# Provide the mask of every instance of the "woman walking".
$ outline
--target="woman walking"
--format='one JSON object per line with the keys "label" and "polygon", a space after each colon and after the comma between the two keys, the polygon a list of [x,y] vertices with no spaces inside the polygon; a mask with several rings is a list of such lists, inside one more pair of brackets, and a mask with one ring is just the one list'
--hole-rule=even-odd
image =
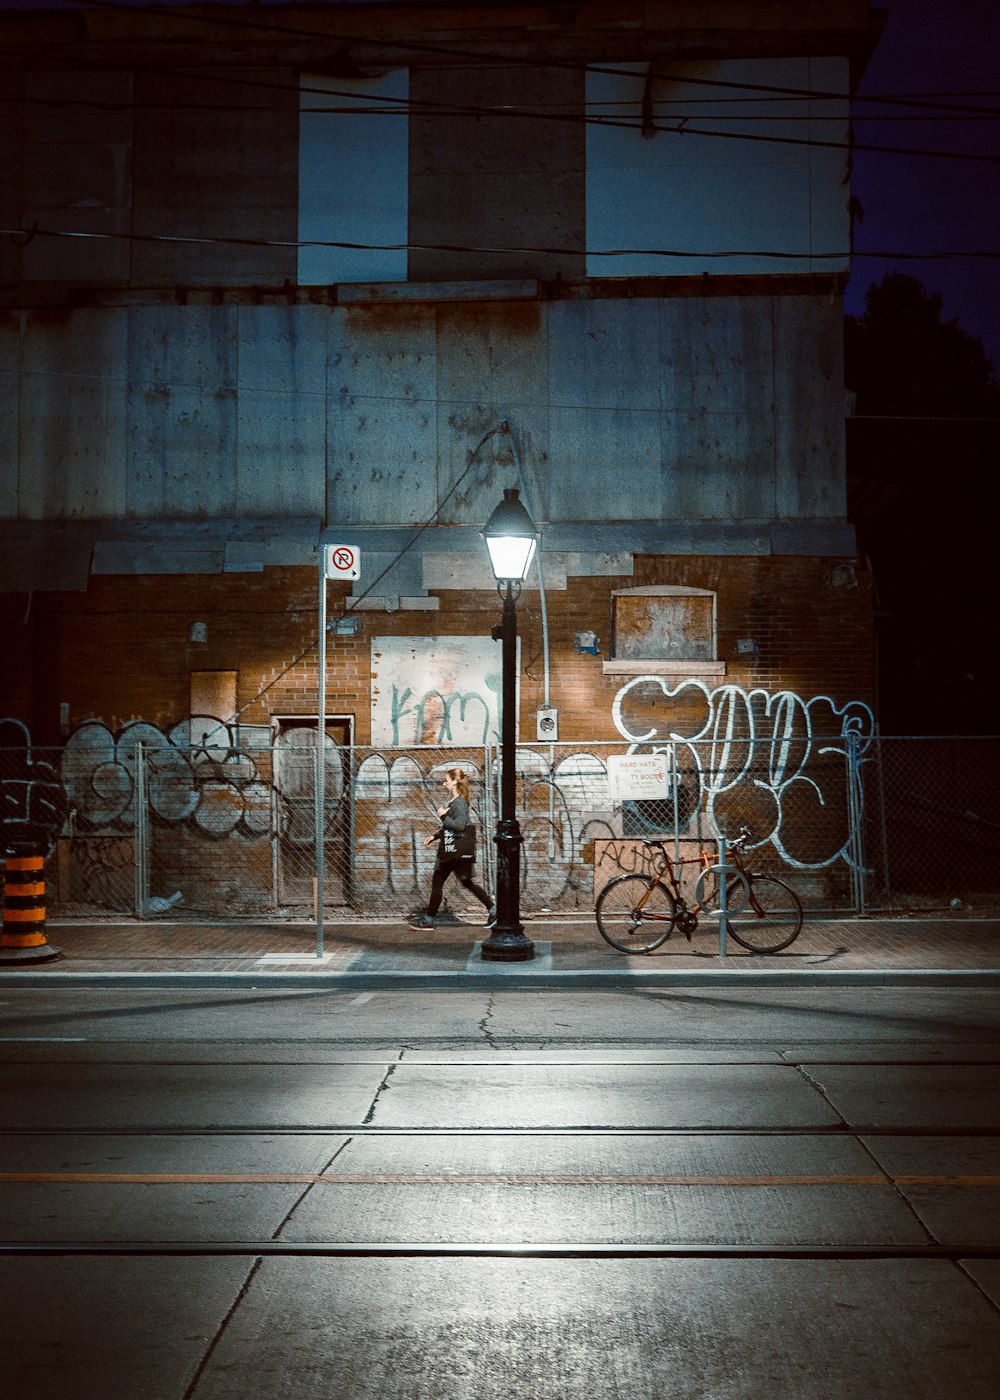
{"label": "woman walking", "polygon": [[441,903],[445,881],[451,874],[489,910],[487,925],[495,922],[495,914],[489,894],[472,879],[475,861],[474,830],[472,826],[472,850],[463,850],[462,838],[470,826],[469,785],[467,776],[461,769],[451,768],[445,773],[443,783],[448,799],[447,804],[437,809],[442,826],[425,841],[426,847],[437,841],[439,845],[432,877],[431,889],[426,913],[413,920],[409,927],[420,929],[435,927],[437,913]]}

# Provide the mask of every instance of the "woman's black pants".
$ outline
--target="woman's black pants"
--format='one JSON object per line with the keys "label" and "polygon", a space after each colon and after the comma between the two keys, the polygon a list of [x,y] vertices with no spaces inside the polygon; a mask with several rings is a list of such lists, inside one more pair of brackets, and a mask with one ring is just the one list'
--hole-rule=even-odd
{"label": "woman's black pants", "polygon": [[454,875],[461,885],[468,890],[488,909],[492,906],[492,901],[486,891],[473,880],[474,858],[450,855],[440,858],[436,863],[433,871],[431,888],[427,911],[428,917],[435,917],[441,904],[445,881],[450,875]]}

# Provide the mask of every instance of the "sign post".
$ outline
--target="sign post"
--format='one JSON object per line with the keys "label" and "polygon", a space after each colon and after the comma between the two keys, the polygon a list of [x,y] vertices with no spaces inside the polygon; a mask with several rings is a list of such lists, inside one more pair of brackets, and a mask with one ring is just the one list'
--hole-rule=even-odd
{"label": "sign post", "polygon": [[360,579],[360,550],[353,545],[321,545],[320,554],[318,614],[319,624],[318,695],[316,743],[315,800],[316,888],[315,905],[316,933],[316,958],[321,959],[324,954],[325,829],[325,773],[326,719],[327,579],[354,580]]}

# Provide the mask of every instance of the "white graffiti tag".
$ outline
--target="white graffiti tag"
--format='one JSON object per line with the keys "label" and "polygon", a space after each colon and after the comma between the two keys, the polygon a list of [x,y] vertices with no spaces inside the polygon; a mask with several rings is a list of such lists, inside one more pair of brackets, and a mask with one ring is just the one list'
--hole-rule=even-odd
{"label": "white graffiti tag", "polygon": [[634,750],[670,751],[679,781],[696,788],[694,807],[702,807],[714,833],[733,835],[740,824],[750,826],[755,846],[769,842],[787,864],[803,869],[820,869],[842,859],[851,864],[846,792],[853,779],[849,770],[863,763],[875,733],[874,714],[866,703],[854,700],[840,707],[827,695],[806,699],[791,691],[746,690],[730,683],[710,690],[700,679],[688,678],[673,686],[660,676],[638,676],[623,686],[613,701],[612,721]]}

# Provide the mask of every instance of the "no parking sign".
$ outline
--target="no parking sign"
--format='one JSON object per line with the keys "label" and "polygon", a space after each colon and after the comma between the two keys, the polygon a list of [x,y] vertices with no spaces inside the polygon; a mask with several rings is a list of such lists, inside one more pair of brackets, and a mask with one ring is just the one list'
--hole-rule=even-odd
{"label": "no parking sign", "polygon": [[334,544],[324,548],[324,572],[327,579],[348,580],[356,580],[360,578],[360,551],[356,546]]}

